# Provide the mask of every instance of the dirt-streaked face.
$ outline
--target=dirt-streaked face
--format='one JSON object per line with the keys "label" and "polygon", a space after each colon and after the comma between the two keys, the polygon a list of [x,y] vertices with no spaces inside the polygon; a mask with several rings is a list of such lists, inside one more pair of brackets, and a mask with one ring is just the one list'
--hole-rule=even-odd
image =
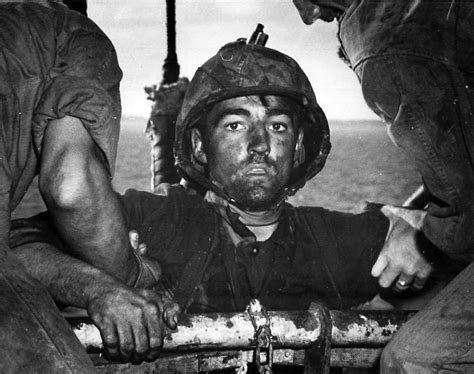
{"label": "dirt-streaked face", "polygon": [[294,110],[285,105],[285,101],[274,96],[266,96],[263,100],[256,96],[248,96],[229,99],[215,104],[208,115],[205,140],[197,128],[193,130],[193,143],[194,155],[202,164],[207,164],[208,176],[242,206],[254,211],[266,210],[275,203],[281,191],[287,186],[294,166],[299,165],[303,132],[298,130]]}
{"label": "dirt-streaked face", "polygon": [[297,9],[303,22],[308,25],[313,24],[316,20],[320,19],[327,22],[332,22],[336,18],[338,14],[344,11],[348,4],[347,0],[292,0]]}

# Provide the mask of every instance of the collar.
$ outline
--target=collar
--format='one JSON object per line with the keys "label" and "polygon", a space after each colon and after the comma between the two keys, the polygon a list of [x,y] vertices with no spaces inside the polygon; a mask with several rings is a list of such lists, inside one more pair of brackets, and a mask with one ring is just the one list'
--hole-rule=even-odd
{"label": "collar", "polygon": [[[209,190],[203,198],[214,205],[230,230],[234,231],[232,238],[236,234],[241,238],[250,236],[260,241],[263,241],[269,238],[273,232],[277,229],[280,218],[283,211],[283,205],[279,205],[272,209],[259,212],[253,212],[245,211],[234,206],[211,190]],[[234,238],[234,243],[239,240]]]}
{"label": "collar", "polygon": [[226,200],[219,196],[213,191],[209,190],[206,194],[204,198],[205,200],[218,206],[223,208],[228,209],[233,213],[238,215],[240,220],[245,226],[250,227],[266,226],[274,224],[278,222],[282,212],[283,206],[281,204],[273,208],[269,209],[265,211],[256,212],[246,211],[239,208],[229,203]]}

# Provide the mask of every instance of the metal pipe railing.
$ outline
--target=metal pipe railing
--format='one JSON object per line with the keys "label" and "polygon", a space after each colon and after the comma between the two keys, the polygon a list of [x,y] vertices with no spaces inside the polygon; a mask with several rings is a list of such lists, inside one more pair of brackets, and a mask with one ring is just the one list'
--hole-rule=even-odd
{"label": "metal pipe railing", "polygon": [[[208,314],[191,314],[181,316],[177,330],[168,330],[164,342],[163,351],[182,351],[232,349],[252,349],[255,331],[248,313],[210,313]],[[332,347],[381,347],[388,343],[398,329],[415,312],[401,311],[364,311],[348,310],[346,311],[329,311],[332,323],[331,340]],[[321,337],[323,318],[321,310],[317,309],[313,309],[306,311],[269,311],[271,333],[275,339],[274,346],[297,349],[309,347],[318,342]],[[78,319],[72,318],[70,322],[75,333],[85,348],[92,349],[102,349],[102,342],[99,331],[89,320],[84,318]]]}

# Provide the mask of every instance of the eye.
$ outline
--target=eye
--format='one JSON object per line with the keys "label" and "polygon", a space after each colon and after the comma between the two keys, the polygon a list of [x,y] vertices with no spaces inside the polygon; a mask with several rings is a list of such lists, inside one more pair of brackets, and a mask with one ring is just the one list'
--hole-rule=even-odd
{"label": "eye", "polygon": [[287,124],[279,122],[273,122],[275,123],[271,123],[270,126],[269,126],[272,131],[277,132],[282,132],[286,131],[288,127]]}
{"label": "eye", "polygon": [[243,129],[243,125],[239,122],[234,122],[230,123],[225,126],[226,128],[227,129],[231,131],[237,131]]}

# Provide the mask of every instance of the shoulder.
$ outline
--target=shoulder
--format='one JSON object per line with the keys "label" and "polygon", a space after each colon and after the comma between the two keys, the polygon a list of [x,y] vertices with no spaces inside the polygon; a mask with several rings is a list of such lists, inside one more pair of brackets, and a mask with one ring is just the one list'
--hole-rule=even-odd
{"label": "shoulder", "polygon": [[354,222],[360,220],[367,220],[374,219],[378,220],[387,221],[385,215],[378,209],[373,208],[369,209],[359,212],[353,213],[355,212],[340,211],[332,210],[321,207],[309,207],[305,206],[295,207],[291,205],[287,204],[287,209],[294,212],[296,214],[301,217],[309,218],[315,218],[324,219],[335,222]]}
{"label": "shoulder", "polygon": [[388,229],[389,221],[379,209],[372,209],[356,214],[349,212],[334,211],[319,207],[290,207],[297,222],[304,226],[308,226],[314,229],[325,229],[337,234],[342,234],[349,233],[352,235],[364,234],[367,232],[373,232],[381,235],[385,235]]}
{"label": "shoulder", "polygon": [[183,186],[179,185],[162,184],[157,191],[153,193],[131,189],[127,190],[120,198],[125,209],[125,213],[129,220],[136,224],[163,219],[169,222],[173,222],[177,223],[184,220],[189,220],[191,216],[198,216],[204,212],[210,210],[210,205],[200,196],[187,193]]}

